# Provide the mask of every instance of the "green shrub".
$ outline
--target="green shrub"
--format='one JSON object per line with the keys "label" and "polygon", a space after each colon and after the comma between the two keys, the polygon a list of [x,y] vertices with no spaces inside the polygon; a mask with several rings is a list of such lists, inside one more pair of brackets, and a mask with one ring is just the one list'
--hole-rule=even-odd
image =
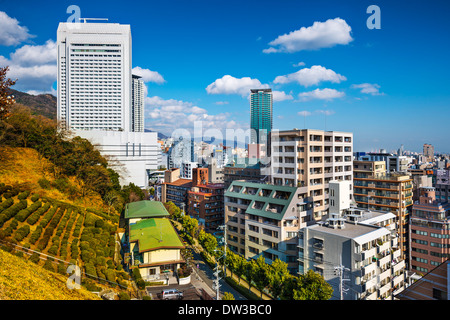
{"label": "green shrub", "polygon": [[19,200],[23,200],[27,199],[30,193],[30,191],[25,191],[23,192],[18,195],[18,198]]}
{"label": "green shrub", "polygon": [[30,233],[30,226],[28,225],[24,225],[16,231],[14,238],[18,241],[20,242],[21,241]]}
{"label": "green shrub", "polygon": [[37,202],[35,201],[39,200],[40,197],[39,194],[33,194],[30,199],[31,199],[32,202]]}
{"label": "green shrub", "polygon": [[42,178],[38,180],[38,183],[41,188],[46,189],[50,189],[51,187],[51,182],[44,178]]}
{"label": "green shrub", "polygon": [[119,300],[131,300],[129,295],[125,292],[121,292],[117,295],[119,296]]}

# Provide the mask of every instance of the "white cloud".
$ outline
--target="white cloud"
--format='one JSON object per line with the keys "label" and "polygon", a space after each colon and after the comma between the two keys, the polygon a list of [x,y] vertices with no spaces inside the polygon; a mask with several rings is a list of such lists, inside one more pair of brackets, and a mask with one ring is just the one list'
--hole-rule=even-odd
{"label": "white cloud", "polygon": [[54,93],[52,86],[57,79],[57,50],[56,43],[49,39],[44,45],[25,45],[17,49],[11,53],[9,59],[2,56],[0,56],[0,64],[4,66],[9,66],[9,70],[8,77],[14,79],[18,79],[14,88],[14,89],[26,92]]}
{"label": "white cloud", "polygon": [[227,101],[218,101],[214,103],[217,105],[225,105],[230,103]]}
{"label": "white cloud", "polygon": [[19,21],[17,19],[9,17],[4,11],[0,11],[0,45],[8,46],[17,45],[26,40],[34,36],[28,33],[28,28],[19,25]]}
{"label": "white cloud", "polygon": [[324,88],[326,89],[316,89],[312,91],[306,92],[301,93],[298,95],[301,100],[304,101],[315,99],[326,100],[331,100],[337,98],[343,97],[345,94],[344,92],[338,91],[334,89]]}
{"label": "white cloud", "polygon": [[138,66],[132,69],[132,73],[136,75],[141,76],[143,81],[146,82],[152,82],[160,84],[166,82],[162,75],[155,71],[153,71],[149,69],[144,69]]}
{"label": "white cloud", "polygon": [[275,78],[274,83],[279,84],[283,84],[292,82],[296,82],[306,87],[319,84],[320,82],[327,81],[335,83],[339,83],[343,81],[347,80],[346,77],[339,74],[332,70],[319,65],[315,65],[310,68],[304,68],[294,73],[288,74],[289,75],[278,76]]}
{"label": "white cloud", "polygon": [[292,100],[293,98],[293,96],[289,94],[287,94],[283,91],[272,91],[273,97],[273,101],[277,101]]}
{"label": "white cloud", "polygon": [[354,84],[350,87],[357,89],[361,89],[361,93],[369,94],[374,95],[384,95],[384,93],[379,93],[380,85],[376,84],[364,83],[361,84]]}
{"label": "white cloud", "polygon": [[342,18],[337,18],[333,19],[330,19],[324,22],[320,22],[316,21],[311,27],[303,27],[298,30],[293,31],[288,34],[281,35],[269,43],[271,47],[263,50],[264,53],[285,52],[291,53],[306,50],[316,50],[322,48],[332,47],[339,44],[345,45],[349,43],[354,39],[351,36],[351,27]]}
{"label": "white cloud", "polygon": [[305,62],[300,62],[293,64],[293,67],[298,67],[305,66]]}
{"label": "white cloud", "polygon": [[204,128],[223,130],[227,128],[239,128],[240,125],[231,119],[231,114],[227,113],[221,113],[214,115],[208,114],[207,110],[194,105],[193,103],[174,99],[168,99],[166,100],[157,96],[146,97],[145,103],[146,113],[146,122],[147,126],[154,130],[161,132],[170,136],[176,129],[185,129],[192,132],[195,122],[201,121],[203,129]]}
{"label": "white cloud", "polygon": [[221,78],[216,80],[212,83],[207,86],[206,90],[208,94],[238,94],[244,97],[249,95],[251,89],[268,88],[268,84],[263,84],[257,79],[253,79],[249,77],[236,78],[229,75],[225,75]]}

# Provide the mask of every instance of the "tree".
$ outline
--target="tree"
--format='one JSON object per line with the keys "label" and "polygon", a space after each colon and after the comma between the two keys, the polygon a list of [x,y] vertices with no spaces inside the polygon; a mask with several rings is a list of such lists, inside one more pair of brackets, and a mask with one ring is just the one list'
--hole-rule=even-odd
{"label": "tree", "polygon": [[333,291],[331,285],[327,283],[321,275],[311,270],[309,270],[305,275],[295,276],[289,275],[285,280],[283,286],[281,295],[281,299],[286,300],[327,300],[331,298]]}
{"label": "tree", "polygon": [[287,268],[287,263],[284,262],[277,258],[275,261],[273,261],[270,267],[270,272],[267,273],[267,275],[269,282],[268,286],[271,292],[272,296],[276,299],[280,296],[284,282],[289,275],[289,272]]}
{"label": "tree", "polygon": [[[261,299],[262,297],[263,291],[269,284],[269,279],[268,275],[270,271],[269,267],[270,267],[267,263],[266,265],[265,259],[261,254],[256,261],[253,267],[253,278],[255,285],[260,292],[261,294]],[[254,261],[253,259],[252,262]]]}
{"label": "tree", "polygon": [[202,228],[199,233],[198,239],[200,243],[207,252],[212,255],[217,247],[218,243],[217,244],[217,240],[212,234],[208,233],[206,233]]}
{"label": "tree", "polygon": [[254,279],[257,268],[256,260],[252,259],[250,261],[246,261],[244,265],[244,270],[245,276],[249,286],[248,290],[251,291],[252,282]]}
{"label": "tree", "polygon": [[191,216],[185,215],[187,216],[183,216],[182,223],[183,226],[186,231],[193,237],[194,237],[198,229],[198,222],[197,220],[190,217]]}
{"label": "tree", "polygon": [[311,270],[310,270],[305,274],[299,276],[298,289],[294,291],[294,300],[327,300],[331,298],[333,291],[331,285],[327,283],[321,275]]}
{"label": "tree", "polygon": [[7,118],[9,116],[9,112],[11,107],[15,102],[14,98],[11,94],[9,88],[15,84],[17,80],[11,80],[10,78],[6,78],[6,75],[9,70],[8,66],[0,68],[0,120]]}
{"label": "tree", "polygon": [[234,295],[229,292],[225,292],[223,295],[221,300],[235,300]]}

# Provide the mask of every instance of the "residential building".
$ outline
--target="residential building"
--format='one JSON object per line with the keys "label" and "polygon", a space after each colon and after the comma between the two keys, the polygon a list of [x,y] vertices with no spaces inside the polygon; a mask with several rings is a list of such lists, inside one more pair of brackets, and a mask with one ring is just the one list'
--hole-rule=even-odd
{"label": "residential building", "polygon": [[168,158],[167,169],[180,168],[183,162],[186,163],[198,162],[194,150],[195,145],[193,139],[184,139],[181,135],[174,143],[170,148],[168,152]]}
{"label": "residential building", "polygon": [[436,181],[435,185],[436,195],[436,199],[441,202],[450,202],[450,170],[436,170]]}
{"label": "residential building", "polygon": [[315,220],[321,220],[328,212],[328,184],[330,180],[341,180],[350,181],[349,188],[353,191],[352,171],[353,167],[353,134],[347,132],[327,131],[307,129],[295,129],[286,131],[272,131],[271,138],[271,158],[269,172],[272,184],[285,186],[302,187],[303,198],[311,197],[313,202]]}
{"label": "residential building", "polygon": [[445,262],[435,267],[396,296],[394,297],[399,300],[450,300],[450,263],[448,259]]}
{"label": "residential building", "polygon": [[97,130],[130,131],[131,122],[130,115],[132,100],[131,86],[132,50],[130,25],[124,25],[116,23],[60,23],[57,32],[57,44],[58,80],[57,119],[68,128],[75,130]]}
{"label": "residential building", "polygon": [[450,223],[448,220],[450,213],[450,203],[446,202],[442,203],[436,198],[435,188],[429,187],[423,187],[419,189],[419,200],[414,203],[410,220],[411,253],[410,258],[410,267],[412,271],[423,274],[428,272],[444,262],[450,257]]}
{"label": "residential building", "polygon": [[135,267],[139,268],[140,273],[144,280],[157,280],[164,279],[165,272],[175,272],[179,268],[181,263],[186,263],[181,254],[181,250],[185,248],[182,241],[168,218],[149,218],[130,225],[129,236],[129,243],[131,259],[131,268]]}
{"label": "residential building", "polygon": [[212,158],[210,163],[208,166],[208,179],[210,183],[223,183],[224,181],[224,165],[219,167],[216,159]]}
{"label": "residential building", "polygon": [[424,144],[423,147],[423,155],[428,158],[426,159],[430,162],[432,162],[434,159],[434,146],[430,144]]}
{"label": "residential building", "polygon": [[412,191],[413,187],[412,182],[412,178],[409,174],[397,173],[383,173],[382,162],[372,161],[354,161],[354,189],[353,193],[355,201],[359,207],[372,209],[389,211],[395,214],[397,218],[398,229],[400,245],[404,259],[409,260],[409,237],[408,232],[409,228],[408,224],[409,216],[412,206]]}
{"label": "residential building", "polygon": [[176,168],[165,171],[164,183],[162,183],[161,188],[161,200],[163,203],[168,202],[172,202],[179,207],[183,209],[186,206],[188,193],[192,186],[192,180],[188,179],[184,179],[180,178],[180,169]]}
{"label": "residential building", "polygon": [[181,162],[180,171],[180,178],[185,179],[192,180],[193,174],[192,176],[193,169],[198,167],[198,163],[196,162]]}
{"label": "residential building", "polygon": [[145,88],[144,81],[141,79],[142,77],[132,74],[132,96],[131,119],[131,131],[136,132],[144,132],[144,110]]}
{"label": "residential building", "polygon": [[294,187],[273,185],[234,180],[225,192],[225,222],[227,229],[227,244],[229,249],[247,259],[256,259],[262,255],[269,264],[277,258],[287,263],[290,272],[296,274],[298,269],[297,254],[297,231],[312,221],[312,203],[301,197],[300,188]]}
{"label": "residential building", "polygon": [[129,268],[139,268],[140,274],[146,281],[159,280],[164,280],[165,272],[171,271],[175,271],[179,268],[180,264],[185,262],[182,257],[180,250],[184,248],[183,244],[177,233],[168,218],[169,214],[161,202],[144,200],[126,204],[124,212],[124,216],[126,223],[126,235],[122,241],[127,241],[124,247],[126,250],[125,257]]}
{"label": "residential building", "polygon": [[198,220],[199,226],[203,228],[208,232],[213,232],[217,230],[217,227],[224,224],[224,193],[225,185],[222,183],[209,183],[208,178],[208,168],[195,168],[193,171],[192,187],[188,192],[188,196],[187,213],[192,217]]}
{"label": "residential building", "polygon": [[[403,290],[407,282],[405,268],[405,262],[401,257],[401,252],[398,247],[398,241],[396,232],[395,215],[389,212],[368,210],[353,207],[346,210],[341,214],[330,213],[330,218],[299,230],[299,273],[304,274],[310,269],[322,275],[327,282],[332,286],[334,292],[331,300],[364,300],[393,299],[393,295]],[[340,278],[337,268],[341,268],[345,287],[345,292],[341,291],[340,284]]]}
{"label": "residential building", "polygon": [[262,181],[263,177],[261,174],[260,166],[260,162],[256,159],[246,158],[237,158],[233,163],[228,165],[223,168],[224,178],[224,182],[227,188],[233,181],[238,180],[243,180],[251,182],[258,182]]}
{"label": "residential building", "polygon": [[391,153],[381,152],[369,152],[359,156],[354,160],[371,161],[384,161],[386,164],[386,170],[389,172],[405,172],[408,170],[408,166],[410,162],[409,158],[400,154],[396,155]]}
{"label": "residential building", "polygon": [[266,144],[267,146],[269,136],[272,129],[273,121],[273,98],[271,89],[250,89],[250,114],[251,144]]}

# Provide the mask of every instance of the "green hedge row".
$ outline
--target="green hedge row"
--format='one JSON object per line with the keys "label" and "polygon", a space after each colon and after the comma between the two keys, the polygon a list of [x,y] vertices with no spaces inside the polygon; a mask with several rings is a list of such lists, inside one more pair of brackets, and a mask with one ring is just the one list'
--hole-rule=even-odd
{"label": "green hedge row", "polygon": [[13,205],[7,209],[3,211],[0,215],[0,227],[3,226],[4,223],[13,217],[21,210],[27,207],[27,201],[25,200],[20,200],[19,202]]}
{"label": "green hedge row", "polygon": [[33,225],[39,220],[39,218],[49,210],[51,206],[51,204],[47,202],[40,208],[33,213],[28,217],[27,222],[28,224]]}
{"label": "green hedge row", "polygon": [[30,232],[30,226],[28,225],[24,225],[15,232],[14,238],[18,241],[20,242],[21,241],[26,237],[27,237]]}
{"label": "green hedge row", "polygon": [[32,233],[30,237],[30,242],[31,244],[35,244],[37,240],[38,240],[41,235],[43,230],[42,226],[38,225],[36,228]]}
{"label": "green hedge row", "polygon": [[42,206],[42,205],[41,201],[36,201],[38,202],[35,202],[28,207],[24,209],[23,209],[16,215],[16,219],[20,221],[21,222],[25,221],[29,216]]}

